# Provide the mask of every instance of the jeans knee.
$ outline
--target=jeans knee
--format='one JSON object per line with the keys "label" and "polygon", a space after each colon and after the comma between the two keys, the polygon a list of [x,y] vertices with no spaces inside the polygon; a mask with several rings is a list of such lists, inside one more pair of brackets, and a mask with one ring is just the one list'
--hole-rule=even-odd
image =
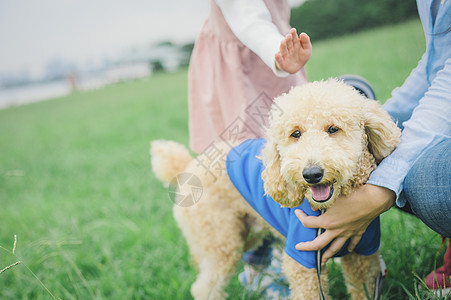
{"label": "jeans knee", "polygon": [[414,213],[427,225],[436,232],[446,236],[451,236],[451,164],[449,159],[449,155],[451,150],[451,139],[447,139],[428,150],[424,155],[417,160],[409,172],[405,180],[404,187],[404,194]]}

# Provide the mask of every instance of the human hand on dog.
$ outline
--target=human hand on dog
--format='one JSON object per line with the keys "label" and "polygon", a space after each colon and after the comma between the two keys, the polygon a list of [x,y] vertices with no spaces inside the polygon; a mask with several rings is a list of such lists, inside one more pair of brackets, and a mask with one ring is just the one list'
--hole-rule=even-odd
{"label": "human hand on dog", "polygon": [[340,196],[334,204],[323,214],[319,216],[308,216],[301,210],[296,210],[295,213],[304,226],[308,228],[322,228],[326,231],[312,241],[296,244],[296,250],[313,251],[319,250],[330,244],[329,248],[322,254],[322,266],[341,249],[348,239],[351,239],[347,249],[351,253],[358,243],[369,224],[378,216],[392,207],[395,200],[395,193],[386,188],[369,184],[367,184],[360,187],[348,196]]}

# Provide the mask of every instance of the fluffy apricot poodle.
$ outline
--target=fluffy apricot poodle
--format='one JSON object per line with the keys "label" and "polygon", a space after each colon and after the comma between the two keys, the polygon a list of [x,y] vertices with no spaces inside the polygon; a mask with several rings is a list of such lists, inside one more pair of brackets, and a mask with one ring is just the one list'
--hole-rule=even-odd
{"label": "fluffy apricot poodle", "polygon": [[[227,142],[217,144],[193,159],[185,147],[174,142],[158,140],[151,143],[151,164],[156,177],[165,183],[176,182],[174,216],[185,237],[194,261],[198,269],[198,276],[191,288],[194,299],[223,299],[228,296],[224,291],[244,252],[257,244],[261,235],[254,233],[260,230],[270,230],[285,240],[282,270],[289,282],[292,299],[318,299],[319,287],[315,265],[315,253],[310,251],[299,251],[294,248],[297,243],[314,239],[316,229],[304,228],[293,212],[299,208],[310,215],[318,214],[318,209],[326,209],[333,205],[339,195],[345,195],[364,183],[379,162],[393,151],[399,141],[400,131],[388,115],[377,102],[364,97],[351,87],[334,78],[293,88],[290,92],[275,99],[271,112],[265,139],[247,140],[233,147]],[[342,257],[341,263],[352,299],[365,299],[364,285],[371,295],[380,269],[378,250],[380,237],[378,217],[368,228],[359,244],[352,253],[346,253],[345,246],[338,254]],[[323,289],[327,295],[327,271],[321,273]],[[195,177],[198,184],[183,184]],[[183,205],[187,200],[191,205]]]}

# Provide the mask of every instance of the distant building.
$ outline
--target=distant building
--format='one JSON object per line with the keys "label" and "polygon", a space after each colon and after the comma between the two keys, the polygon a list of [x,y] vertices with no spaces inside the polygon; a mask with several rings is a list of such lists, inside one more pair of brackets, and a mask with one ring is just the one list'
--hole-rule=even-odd
{"label": "distant building", "polygon": [[127,81],[132,80],[146,78],[151,76],[152,72],[152,68],[148,63],[144,62],[126,62],[128,63],[123,63],[110,67],[107,71],[107,78],[110,83]]}
{"label": "distant building", "polygon": [[148,63],[154,71],[158,71],[161,69],[165,71],[171,72],[175,71],[181,67],[188,64],[191,52],[185,47],[175,45],[169,42],[165,42],[147,47],[136,47],[123,53],[118,60],[118,64],[135,63]]}

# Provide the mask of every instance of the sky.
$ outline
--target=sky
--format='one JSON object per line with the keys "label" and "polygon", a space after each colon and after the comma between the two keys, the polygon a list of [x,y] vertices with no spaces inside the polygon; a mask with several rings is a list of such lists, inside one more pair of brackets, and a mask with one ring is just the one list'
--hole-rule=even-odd
{"label": "sky", "polygon": [[155,42],[171,40],[177,43],[186,43],[194,41],[207,15],[209,4],[209,0],[0,0],[0,74],[11,74],[26,70],[37,76],[47,61],[54,59],[68,60],[78,63],[98,60],[104,57],[112,56],[129,47],[147,45]]}

